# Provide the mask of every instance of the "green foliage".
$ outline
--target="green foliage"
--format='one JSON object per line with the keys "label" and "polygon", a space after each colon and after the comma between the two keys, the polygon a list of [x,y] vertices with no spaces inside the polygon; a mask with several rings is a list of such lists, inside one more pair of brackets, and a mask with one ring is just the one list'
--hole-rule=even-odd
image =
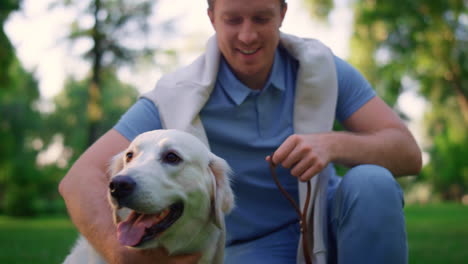
{"label": "green foliage", "polygon": [[[0,213],[18,216],[30,216],[46,213],[65,213],[65,206],[57,190],[58,183],[65,173],[69,164],[52,164],[45,166],[37,162],[38,153],[47,149],[56,135],[62,135],[64,139],[63,145],[75,156],[65,158],[74,160],[87,146],[88,142],[86,130],[88,130],[90,117],[88,113],[91,105],[99,114],[99,118],[94,124],[95,135],[100,135],[113,126],[123,112],[135,101],[137,92],[133,87],[121,83],[116,76],[116,68],[109,66],[112,60],[102,64],[97,68],[93,67],[94,71],[89,78],[79,81],[70,79],[65,89],[55,99],[55,111],[49,114],[42,113],[37,110],[36,105],[40,97],[37,83],[31,74],[25,71],[16,57],[12,45],[3,31],[3,24],[11,11],[18,8],[20,1],[9,0],[0,2],[0,111],[1,115],[0,124]],[[94,101],[94,106],[88,103],[90,93],[88,87],[99,85],[98,95],[103,101]],[[121,55],[124,50],[118,52],[114,49],[120,59],[124,60],[129,58]],[[110,3],[124,5],[119,1],[106,1]],[[126,21],[114,21],[114,23],[123,23]],[[105,48],[111,49],[111,45]]]}
{"label": "green foliage", "polygon": [[423,170],[422,178],[427,180],[433,183],[435,190],[442,194],[442,198],[449,200],[459,200],[462,195],[468,191],[468,163],[466,159],[468,156],[468,125],[459,113],[459,109],[454,97],[446,100],[445,105],[434,105],[435,109],[427,115],[427,124],[430,124],[428,131],[432,138],[432,146],[429,150],[431,161]]}
{"label": "green foliage", "polygon": [[[462,22],[464,13],[466,18],[467,7],[462,5],[462,0],[449,1],[443,0],[422,0],[416,1],[400,0],[396,2],[374,1],[358,1],[355,10],[356,14],[355,31],[353,38],[353,55],[350,59],[354,62],[359,62],[362,53],[368,53],[371,61],[363,61],[369,66],[375,66],[375,73],[370,75],[376,79],[377,87],[383,90],[392,89],[392,84],[400,88],[393,91],[394,95],[401,92],[401,80],[407,75],[420,83],[421,93],[432,100],[443,101],[446,97],[454,95],[456,82],[467,82],[463,79],[468,69],[466,63],[467,41],[466,22]],[[395,81],[387,85],[378,81],[378,79],[389,79],[392,74]],[[468,93],[468,88],[464,88],[465,98]]]}
{"label": "green foliage", "polygon": [[[65,173],[67,167],[60,167],[56,164],[38,167],[36,159],[39,150],[45,150],[56,134],[63,135],[65,147],[70,148],[73,155],[69,160],[73,160],[86,149],[87,105],[82,103],[86,100],[89,80],[78,81],[70,79],[65,88],[54,100],[56,107],[55,111],[47,115],[36,111],[32,107],[38,94],[34,92],[37,87],[31,76],[21,71],[25,75],[12,78],[15,84],[15,88],[2,93],[0,107],[5,118],[1,120],[0,133],[0,212],[10,215],[23,216],[31,216],[40,213],[65,213],[64,205],[57,191],[58,183]],[[102,120],[96,128],[100,136],[115,124],[123,113],[136,100],[137,92],[132,86],[121,83],[117,78],[114,70],[108,69],[102,76],[103,98],[102,111]],[[44,146],[38,149],[33,148],[32,140],[40,140]],[[33,89],[28,93],[24,90]]]}
{"label": "green foliage", "polygon": [[304,0],[304,1],[308,8],[312,16],[321,19],[325,19],[333,8],[334,6],[334,1],[332,0]]}
{"label": "green foliage", "polygon": [[43,180],[41,170],[37,167],[36,160],[37,150],[33,148],[32,141],[40,136],[42,127],[41,122],[42,118],[40,114],[33,106],[38,97],[37,85],[32,76],[24,71],[16,58],[13,63],[9,67],[9,86],[1,86],[0,101],[0,111],[2,115],[0,122],[0,211],[13,215],[33,215],[35,212],[33,204],[38,195],[37,186]]}
{"label": "green foliage", "polygon": [[[0,65],[0,68],[7,69],[5,77],[8,81],[4,83],[0,84],[0,111],[2,115],[0,122],[0,211],[14,215],[31,215],[35,213],[32,204],[37,195],[34,184],[40,177],[40,173],[36,165],[36,157],[37,151],[32,148],[31,141],[39,135],[41,117],[37,111],[33,106],[39,96],[36,82],[33,78],[31,74],[25,72],[16,58],[13,55],[13,60],[9,62],[1,61],[8,64]],[[21,187],[28,191],[26,192],[20,192]],[[10,45],[7,42],[1,46]]]}
{"label": "green foliage", "polygon": [[[354,31],[351,41],[351,53],[350,60],[369,80],[383,99],[393,106],[401,93],[407,89],[415,89],[429,101],[431,105],[425,124],[428,138],[433,144],[428,151],[430,155],[430,164],[424,169],[423,178],[430,181],[438,192],[444,193],[443,197],[458,200],[463,192],[468,192],[468,163],[462,159],[467,154],[468,144],[467,132],[468,128],[468,7],[465,0],[400,0],[390,1],[368,0],[358,0],[353,2],[355,16]],[[459,195],[448,195],[454,187]],[[305,0],[309,2],[321,3],[321,0]]]}
{"label": "green foliage", "polygon": [[18,9],[21,1],[15,0],[7,0],[0,2],[0,66],[3,66],[0,72],[0,84],[3,84],[5,86],[9,85],[10,78],[9,75],[9,71],[4,69],[8,69],[8,66],[12,64],[15,58],[13,51],[13,48],[4,31],[3,25],[6,20],[11,12]]}
{"label": "green foliage", "polygon": [[148,23],[148,19],[151,14],[156,1],[146,0],[135,1],[113,0],[92,0],[86,1],[83,6],[83,1],[71,0],[59,0],[52,6],[60,4],[77,7],[81,12],[80,16],[85,16],[92,19],[94,23],[80,23],[80,18],[77,18],[71,25],[68,39],[73,42],[79,39],[87,39],[92,41],[92,45],[81,57],[91,62],[90,79],[87,88],[87,95],[82,102],[88,108],[84,110],[87,114],[86,120],[87,124],[83,126],[86,130],[86,147],[95,142],[99,136],[99,131],[103,117],[102,101],[104,97],[102,84],[104,71],[126,65],[131,65],[139,58],[146,58],[153,54],[154,48],[150,48],[147,44],[147,34],[150,28]]}
{"label": "green foliage", "polygon": [[[85,2],[86,7],[82,11],[81,16],[93,17],[95,23],[88,25],[83,25],[78,18],[72,23],[70,29],[69,40],[74,41],[81,39],[90,39],[94,42],[92,47],[83,53],[83,57],[87,59],[92,63],[96,63],[96,56],[103,56],[102,66],[104,67],[133,64],[139,56],[153,53],[153,49],[145,45],[145,40],[150,29],[148,19],[152,12],[153,6],[156,1],[142,0],[137,1],[111,0],[91,0]],[[58,0],[57,4],[61,2],[65,5],[70,6],[83,6],[82,0]],[[130,40],[138,39],[140,41],[129,44]]]}
{"label": "green foliage", "polygon": [[[48,127],[56,134],[61,134],[64,138],[64,145],[71,148],[73,152],[72,160],[76,159],[87,147],[87,138],[86,129],[88,124],[87,105],[82,102],[86,102],[88,94],[89,79],[78,81],[73,79],[69,79],[66,84],[64,89],[54,99],[56,110],[47,117]],[[97,132],[99,136],[103,134],[114,126],[120,117],[136,100],[137,96],[137,92],[135,88],[127,84],[122,83],[116,76],[115,70],[111,69],[107,69],[102,75],[102,106],[102,117],[97,127]],[[49,137],[54,136],[51,133]]]}
{"label": "green foliage", "polygon": [[[404,87],[402,81],[405,77],[413,80],[417,83],[420,93],[430,101],[431,107],[426,120],[427,133],[433,143],[429,150],[431,162],[424,170],[424,178],[430,181],[438,192],[442,192],[444,198],[459,200],[461,195],[468,189],[468,164],[463,158],[467,154],[468,140],[467,134],[468,128],[468,64],[466,60],[468,51],[467,8],[460,0],[447,1],[443,0],[421,0],[417,1],[401,0],[393,3],[382,1],[359,1],[356,7],[356,20],[353,51],[358,50],[357,56],[352,57],[352,61],[360,61],[360,53],[372,51],[368,61],[363,62],[365,70],[374,82],[380,94],[390,102],[395,102]],[[381,59],[379,55],[386,54],[387,58]],[[452,191],[455,184],[456,192]],[[366,47],[366,51],[359,48]]]}

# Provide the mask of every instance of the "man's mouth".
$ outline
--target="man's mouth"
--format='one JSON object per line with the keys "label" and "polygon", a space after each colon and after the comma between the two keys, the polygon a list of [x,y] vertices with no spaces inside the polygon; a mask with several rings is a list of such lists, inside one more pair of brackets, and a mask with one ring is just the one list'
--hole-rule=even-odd
{"label": "man's mouth", "polygon": [[184,205],[182,202],[178,202],[171,205],[165,209],[157,213],[151,214],[146,214],[133,211],[130,214],[127,219],[119,223],[117,227],[118,238],[121,244],[127,246],[136,247],[147,241],[151,240],[162,233],[174,224],[182,215],[184,209]]}
{"label": "man's mouth", "polygon": [[245,55],[251,55],[257,52],[260,48],[256,48],[258,49],[239,49],[240,52]]}

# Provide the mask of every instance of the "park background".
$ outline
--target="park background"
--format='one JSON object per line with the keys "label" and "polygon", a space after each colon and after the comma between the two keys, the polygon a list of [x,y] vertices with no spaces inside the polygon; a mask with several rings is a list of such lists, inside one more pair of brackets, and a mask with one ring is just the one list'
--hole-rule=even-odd
{"label": "park background", "polygon": [[[69,251],[78,234],[67,217],[65,206],[57,191],[58,183],[72,164],[87,147],[112,126],[141,93],[152,88],[161,75],[189,62],[202,52],[207,38],[214,33],[206,15],[206,0],[35,0],[1,0],[0,8],[0,263],[60,263]],[[321,40],[332,48],[335,54],[357,67],[373,85],[379,95],[400,114],[414,134],[424,154],[424,166],[421,174],[398,179],[405,191],[407,226],[411,263],[468,263],[468,87],[468,4],[466,0],[290,0],[288,12],[281,31]]]}

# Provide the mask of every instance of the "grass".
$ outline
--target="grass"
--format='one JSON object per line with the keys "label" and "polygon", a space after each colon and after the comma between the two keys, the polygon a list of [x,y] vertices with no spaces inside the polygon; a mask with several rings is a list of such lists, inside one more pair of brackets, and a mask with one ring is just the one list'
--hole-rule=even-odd
{"label": "grass", "polygon": [[410,264],[433,264],[446,263],[455,264],[468,263],[468,206],[456,204],[436,204],[438,205],[416,206],[410,206],[405,209],[410,255]]}
{"label": "grass", "polygon": [[[466,249],[468,245],[468,207],[455,204],[438,204],[423,206],[409,206],[405,209],[410,253],[410,264],[468,263],[468,253]],[[77,237],[77,232],[68,219],[63,217],[55,217],[35,219],[22,219],[0,216],[0,263],[9,264],[43,264],[61,263],[70,250]]]}
{"label": "grass", "polygon": [[77,232],[74,227],[68,219],[64,217],[45,218],[35,219],[9,218],[11,217],[0,216],[0,263],[9,264],[45,264],[62,263],[66,255],[70,250],[77,237]]}

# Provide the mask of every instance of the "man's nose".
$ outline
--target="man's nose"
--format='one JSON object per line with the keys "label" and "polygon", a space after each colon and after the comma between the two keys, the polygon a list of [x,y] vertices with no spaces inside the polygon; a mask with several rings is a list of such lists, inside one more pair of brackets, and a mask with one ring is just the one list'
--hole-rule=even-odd
{"label": "man's nose", "polygon": [[246,45],[249,45],[253,43],[257,40],[258,36],[258,33],[255,27],[252,23],[248,22],[246,22],[241,26],[240,31],[238,37],[241,42]]}

